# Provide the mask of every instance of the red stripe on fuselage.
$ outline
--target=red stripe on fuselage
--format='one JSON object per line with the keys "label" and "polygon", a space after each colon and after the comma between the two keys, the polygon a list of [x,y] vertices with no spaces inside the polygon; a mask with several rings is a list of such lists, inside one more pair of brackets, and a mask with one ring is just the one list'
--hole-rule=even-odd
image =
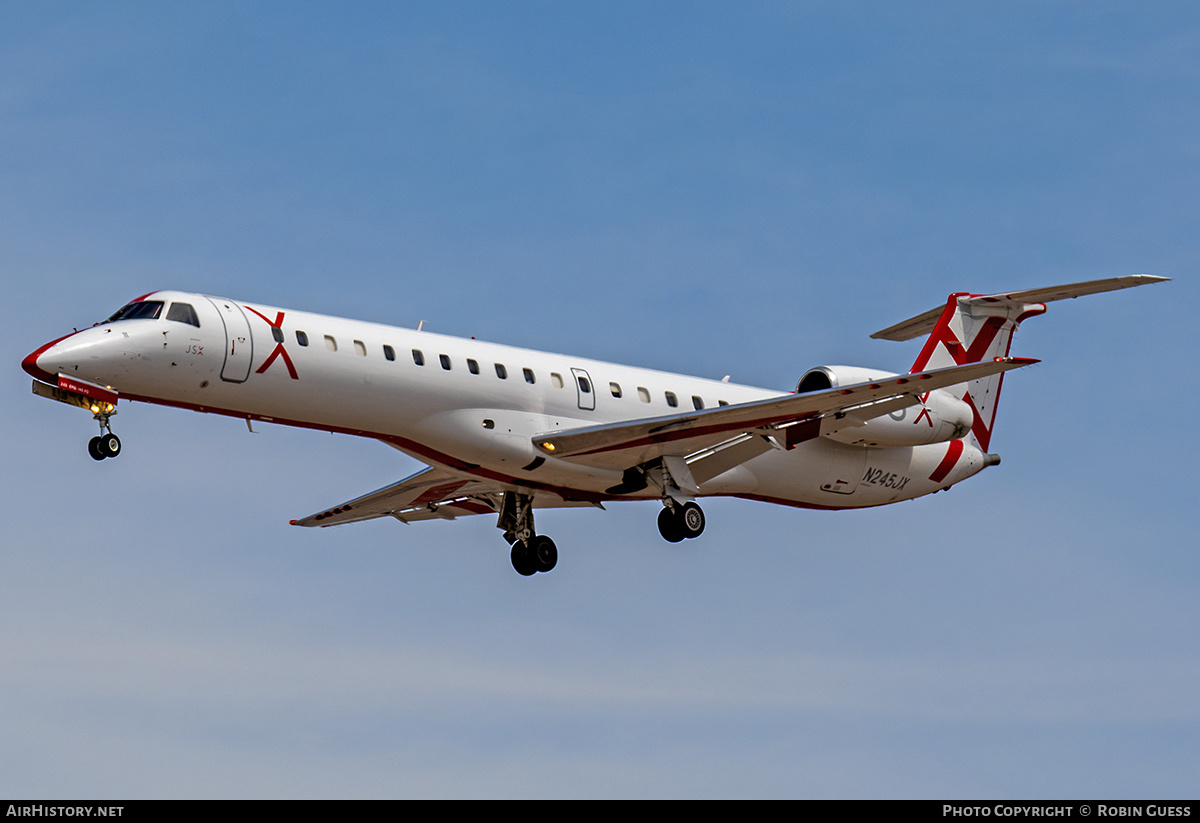
{"label": "red stripe on fuselage", "polygon": [[939,483],[952,471],[964,450],[964,444],[962,440],[952,440],[948,445],[947,453],[929,478],[932,482]]}

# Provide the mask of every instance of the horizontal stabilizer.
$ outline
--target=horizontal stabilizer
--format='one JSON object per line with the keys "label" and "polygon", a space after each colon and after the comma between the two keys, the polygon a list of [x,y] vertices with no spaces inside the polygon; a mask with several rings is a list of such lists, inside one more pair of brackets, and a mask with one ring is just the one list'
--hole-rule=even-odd
{"label": "horizontal stabilizer", "polygon": [[[989,295],[964,295],[958,298],[960,302],[978,306],[994,303],[1025,304],[1038,304],[1165,281],[1169,278],[1145,274],[1139,274],[1064,285]],[[935,327],[944,310],[944,305],[933,309],[872,334],[871,338],[898,341],[903,341],[929,334]]]}

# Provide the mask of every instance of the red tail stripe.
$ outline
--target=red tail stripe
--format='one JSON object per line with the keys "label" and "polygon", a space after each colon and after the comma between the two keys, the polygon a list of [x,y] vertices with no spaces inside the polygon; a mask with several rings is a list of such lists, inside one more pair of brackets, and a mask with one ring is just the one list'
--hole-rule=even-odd
{"label": "red tail stripe", "polygon": [[970,293],[953,293],[947,298],[947,303],[935,327],[934,332],[930,334],[909,373],[924,371],[935,350],[940,339],[938,332],[943,328],[948,329],[950,320],[957,310],[957,299]]}
{"label": "red tail stripe", "polygon": [[932,482],[939,483],[949,474],[956,464],[964,449],[964,444],[962,440],[952,440],[948,445],[947,453],[929,478]]}

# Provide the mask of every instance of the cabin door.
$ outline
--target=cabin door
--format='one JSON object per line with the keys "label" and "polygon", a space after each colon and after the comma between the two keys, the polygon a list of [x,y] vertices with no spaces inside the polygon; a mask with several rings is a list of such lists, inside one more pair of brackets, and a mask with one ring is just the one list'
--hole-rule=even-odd
{"label": "cabin door", "polygon": [[583,410],[595,410],[595,388],[587,372],[581,369],[573,368],[571,370],[577,389],[578,407]]}
{"label": "cabin door", "polygon": [[251,333],[248,321],[240,306],[231,301],[208,297],[209,301],[216,307],[223,321],[225,332],[225,359],[220,378],[227,382],[243,383],[247,380],[250,370],[253,352]]}

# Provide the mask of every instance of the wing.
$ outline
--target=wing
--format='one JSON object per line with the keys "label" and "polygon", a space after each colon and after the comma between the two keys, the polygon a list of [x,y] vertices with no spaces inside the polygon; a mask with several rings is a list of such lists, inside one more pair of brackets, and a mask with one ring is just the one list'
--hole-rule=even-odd
{"label": "wing", "polygon": [[[390,516],[404,523],[437,519],[453,520],[458,517],[479,514],[498,513],[505,490],[497,484],[447,469],[428,467],[403,480],[324,511],[290,522],[294,525],[310,527],[337,525]],[[550,492],[533,493],[533,507],[538,509],[598,505],[590,502],[568,501]]]}
{"label": "wing", "polygon": [[326,526],[356,522],[390,515],[403,522],[431,519],[453,519],[459,516],[496,511],[502,491],[496,486],[485,481],[478,481],[460,473],[440,468],[428,467],[399,482],[354,499],[335,507],[291,522],[300,526]]}
{"label": "wing", "polygon": [[[633,466],[664,455],[686,455],[718,447],[748,435],[777,435],[786,447],[829,431],[837,416],[851,416],[861,422],[919,402],[920,394],[1039,362],[1028,358],[1006,358],[998,360],[932,370],[817,392],[794,394],[753,402],[636,421],[583,428],[533,437],[534,446],[544,453],[564,459],[587,460]],[[608,457],[620,453],[615,461]]]}

